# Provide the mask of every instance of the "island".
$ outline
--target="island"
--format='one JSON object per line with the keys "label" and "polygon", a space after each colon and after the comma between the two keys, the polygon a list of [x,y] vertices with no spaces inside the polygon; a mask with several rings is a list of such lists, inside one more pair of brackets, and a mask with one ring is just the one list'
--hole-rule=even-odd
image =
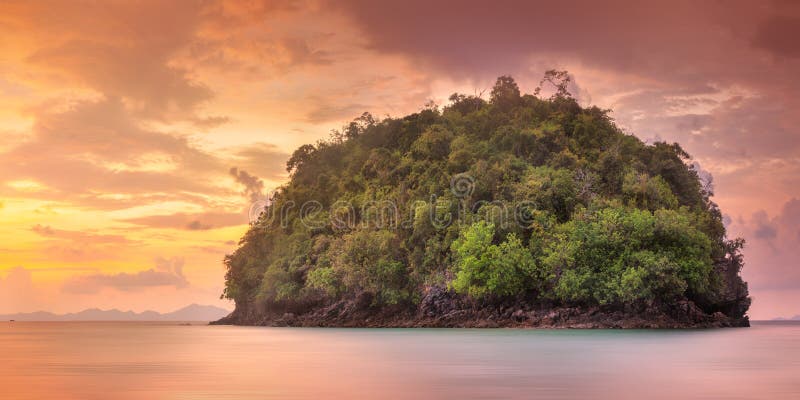
{"label": "island", "polygon": [[499,77],[489,96],[453,94],[443,108],[431,102],[407,117],[376,119],[367,112],[324,140],[298,147],[286,164],[291,179],[254,208],[254,219],[238,246],[224,261],[227,271],[223,297],[235,301],[235,310],[215,324],[320,327],[535,327],[558,328],[693,328],[750,326],[746,313],[751,301],[741,276],[743,239],[727,237],[722,212],[714,202],[712,181],[679,145],[660,142],[648,144],[617,126],[607,110],[581,106],[570,92],[570,76],[564,71],[550,70],[532,94],[522,94],[516,82],[509,76]]}

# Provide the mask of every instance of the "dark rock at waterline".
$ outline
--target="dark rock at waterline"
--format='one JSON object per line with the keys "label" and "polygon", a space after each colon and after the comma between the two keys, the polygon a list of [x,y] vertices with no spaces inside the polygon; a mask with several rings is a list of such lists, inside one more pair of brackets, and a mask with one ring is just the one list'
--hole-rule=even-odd
{"label": "dark rock at waterline", "polygon": [[427,289],[418,305],[383,307],[373,306],[370,294],[362,294],[354,298],[308,309],[301,312],[288,312],[285,305],[237,304],[236,311],[212,324],[218,325],[288,326],[297,327],[406,327],[491,328],[503,327],[512,328],[569,328],[588,329],[611,328],[633,329],[652,328],[704,328],[749,327],[749,319],[745,316],[732,316],[719,311],[708,313],[691,301],[683,300],[670,305],[651,304],[637,310],[628,310],[609,307],[569,307],[517,301],[512,304],[494,303],[477,303],[441,287],[432,287]]}

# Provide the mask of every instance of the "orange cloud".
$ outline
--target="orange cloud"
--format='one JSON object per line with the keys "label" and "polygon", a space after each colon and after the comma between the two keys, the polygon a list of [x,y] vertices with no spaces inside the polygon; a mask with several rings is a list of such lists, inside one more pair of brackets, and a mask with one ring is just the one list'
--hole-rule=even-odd
{"label": "orange cloud", "polygon": [[190,285],[183,272],[184,262],[181,258],[169,259],[157,258],[155,267],[150,269],[133,273],[98,274],[73,276],[62,285],[62,291],[77,294],[93,294],[107,288],[125,291],[131,291],[142,290],[147,288],[169,286],[180,290]]}
{"label": "orange cloud", "polygon": [[122,221],[157,228],[164,228],[188,230],[206,230],[225,227],[241,225],[248,223],[247,216],[243,213],[206,212],[196,214],[178,213],[166,215],[150,215],[142,217],[126,219]]}

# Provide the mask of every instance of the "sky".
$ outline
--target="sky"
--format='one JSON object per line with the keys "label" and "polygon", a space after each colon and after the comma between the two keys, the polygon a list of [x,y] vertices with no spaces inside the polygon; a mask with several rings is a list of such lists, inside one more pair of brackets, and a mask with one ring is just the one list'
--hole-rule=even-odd
{"label": "sky", "polygon": [[581,104],[610,109],[619,126],[645,141],[680,142],[703,173],[713,176],[715,199],[722,209],[730,237],[746,238],[744,275],[754,300],[750,318],[763,319],[800,314],[800,59],[800,3],[788,1],[540,2],[504,1],[257,1],[5,1],[0,4],[0,313],[42,310],[69,312],[91,307],[168,311],[193,303],[233,306],[220,298],[224,279],[223,255],[232,251],[247,228],[250,201],[288,180],[284,164],[295,147],[319,140],[366,110],[379,117],[402,116],[422,109],[429,100],[444,106],[450,93],[486,94],[498,75],[512,74],[524,92],[533,92],[546,69],[568,69],[574,81],[572,90]]}

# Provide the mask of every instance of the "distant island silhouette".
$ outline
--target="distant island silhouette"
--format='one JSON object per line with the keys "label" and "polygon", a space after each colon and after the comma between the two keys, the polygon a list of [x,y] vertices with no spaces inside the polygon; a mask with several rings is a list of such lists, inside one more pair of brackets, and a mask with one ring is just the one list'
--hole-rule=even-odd
{"label": "distant island silhouette", "polygon": [[104,310],[93,308],[74,313],[58,314],[43,311],[0,315],[0,321],[13,321],[17,322],[28,321],[40,321],[44,322],[51,321],[212,321],[223,317],[231,311],[216,306],[192,304],[172,312],[164,313],[149,310],[139,313],[131,311],[121,311],[116,309]]}
{"label": "distant island silhouette", "polygon": [[800,321],[800,315],[796,315],[790,318],[782,317],[773,318],[772,321]]}

